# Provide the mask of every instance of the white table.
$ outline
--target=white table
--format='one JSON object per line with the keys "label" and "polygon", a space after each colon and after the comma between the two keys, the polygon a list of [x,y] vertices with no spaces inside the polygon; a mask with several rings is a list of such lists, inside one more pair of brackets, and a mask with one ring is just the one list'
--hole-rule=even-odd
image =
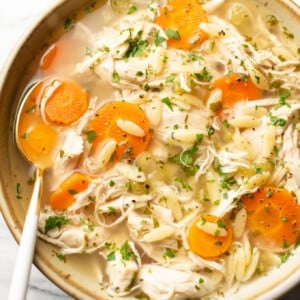
{"label": "white table", "polygon": [[[6,58],[16,42],[18,38],[25,29],[44,8],[54,3],[55,0],[0,0],[0,70]],[[5,224],[0,213],[0,299],[2,300],[7,299],[8,291],[15,259],[17,252],[17,245]],[[72,299],[53,284],[35,267],[33,267],[31,275],[30,284],[27,297],[28,300],[65,300]],[[293,300],[300,299],[300,288],[284,296],[281,300]]]}

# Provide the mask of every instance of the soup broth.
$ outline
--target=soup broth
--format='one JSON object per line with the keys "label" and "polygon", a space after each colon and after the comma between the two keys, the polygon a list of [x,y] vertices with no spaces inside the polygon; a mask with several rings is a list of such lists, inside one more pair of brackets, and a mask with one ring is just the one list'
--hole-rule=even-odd
{"label": "soup broth", "polygon": [[41,81],[32,92],[32,100],[23,110],[20,137],[29,154],[50,165],[45,175],[44,205],[39,220],[39,237],[57,247],[58,256],[68,262],[68,256],[83,254],[100,257],[95,260],[99,268],[99,284],[110,297],[153,299],[229,299],[243,283],[255,280],[279,267],[298,248],[300,223],[299,126],[299,46],[292,30],[268,9],[267,3],[251,1],[186,1],[170,0],[163,4],[158,1],[124,1],[112,0],[86,10],[83,18],[66,20],[65,33],[45,50],[31,82]]}

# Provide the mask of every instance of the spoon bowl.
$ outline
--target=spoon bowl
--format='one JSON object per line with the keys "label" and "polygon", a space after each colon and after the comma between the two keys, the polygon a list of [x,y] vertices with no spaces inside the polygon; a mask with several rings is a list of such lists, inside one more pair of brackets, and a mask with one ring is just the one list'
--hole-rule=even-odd
{"label": "spoon bowl", "polygon": [[20,131],[20,126],[24,112],[31,98],[32,92],[36,89],[40,82],[37,82],[27,91],[23,97],[16,115],[14,131],[15,141],[19,150],[27,160],[35,165],[35,180],[32,194],[24,225],[21,239],[13,273],[8,299],[11,300],[20,300],[25,298],[27,291],[36,242],[36,234],[38,223],[39,214],[41,206],[41,200],[43,181],[43,172],[47,166],[44,163],[42,159],[37,161],[30,155],[25,151],[23,143],[21,141],[23,135]]}

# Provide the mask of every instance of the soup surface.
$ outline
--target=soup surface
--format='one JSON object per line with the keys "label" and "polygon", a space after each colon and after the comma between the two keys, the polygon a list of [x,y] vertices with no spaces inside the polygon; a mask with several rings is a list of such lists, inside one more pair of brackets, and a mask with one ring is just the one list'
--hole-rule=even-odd
{"label": "soup surface", "polygon": [[40,80],[32,89],[30,102],[23,109],[20,135],[26,154],[47,167],[44,204],[39,223],[39,237],[57,247],[57,257],[68,262],[68,255],[97,253],[99,257],[99,291],[104,288],[111,297],[148,299],[227,298],[236,292],[240,284],[263,276],[285,262],[298,246],[300,223],[299,122],[299,49],[292,31],[264,7],[252,1],[222,1],[170,0],[165,3],[157,1],[125,1],[111,0],[93,11],[87,10],[85,17],[76,22],[71,19],[66,20],[66,33],[45,51],[32,82]]}

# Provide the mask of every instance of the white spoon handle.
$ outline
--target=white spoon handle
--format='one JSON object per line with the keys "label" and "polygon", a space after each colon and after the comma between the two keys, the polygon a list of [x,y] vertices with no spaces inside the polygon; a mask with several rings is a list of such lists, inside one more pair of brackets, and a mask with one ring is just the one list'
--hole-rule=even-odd
{"label": "white spoon handle", "polygon": [[22,235],[18,251],[18,254],[14,269],[8,297],[8,300],[24,300],[26,297],[33,258],[35,248],[36,240],[36,234],[37,230],[40,207],[40,203],[42,187],[42,171],[38,168],[36,172],[36,177],[32,196],[26,217],[25,221]]}

